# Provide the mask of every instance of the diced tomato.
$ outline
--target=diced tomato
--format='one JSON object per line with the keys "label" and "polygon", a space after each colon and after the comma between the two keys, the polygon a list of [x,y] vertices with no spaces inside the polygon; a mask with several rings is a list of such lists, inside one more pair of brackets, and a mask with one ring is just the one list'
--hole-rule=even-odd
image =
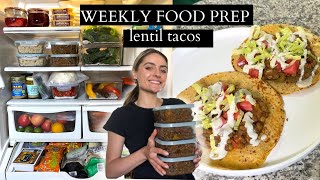
{"label": "diced tomato", "polygon": [[222,116],[224,119],[228,119],[228,116],[226,111],[224,112],[223,112]]}
{"label": "diced tomato", "polygon": [[254,78],[258,78],[259,76],[259,70],[252,68],[250,69],[249,70],[249,75]]}
{"label": "diced tomato", "polygon": [[240,114],[239,110],[238,112],[234,113],[234,120],[238,120],[237,119]]}
{"label": "diced tomato", "polygon": [[263,40],[262,43],[265,44],[265,47],[267,50],[268,46],[268,42],[265,40]]}
{"label": "diced tomato", "polygon": [[221,117],[220,117],[222,121],[222,125],[226,124],[227,122],[227,120],[225,118]]}
{"label": "diced tomato", "polygon": [[296,60],[294,63],[284,69],[283,72],[288,75],[292,75],[296,73],[298,69],[300,62],[301,61]]}
{"label": "diced tomato", "polygon": [[238,108],[244,111],[252,111],[253,109],[253,108],[252,104],[248,101],[242,101],[241,103],[240,101],[237,105]]}
{"label": "diced tomato", "polygon": [[232,139],[232,144],[233,148],[237,148],[238,146],[238,144],[233,140]]}
{"label": "diced tomato", "polygon": [[278,62],[276,62],[276,67],[275,67],[278,72],[281,72],[282,71],[281,64]]}
{"label": "diced tomato", "polygon": [[226,91],[228,87],[226,84],[222,83],[222,87],[223,91]]}
{"label": "diced tomato", "polygon": [[244,56],[242,55],[240,55],[240,56],[237,63],[238,66],[241,67],[247,64],[248,64],[248,63]]}

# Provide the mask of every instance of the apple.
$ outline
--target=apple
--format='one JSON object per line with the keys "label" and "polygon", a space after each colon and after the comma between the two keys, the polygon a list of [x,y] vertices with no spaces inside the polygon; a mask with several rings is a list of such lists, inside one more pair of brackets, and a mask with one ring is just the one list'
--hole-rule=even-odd
{"label": "apple", "polygon": [[41,127],[43,130],[43,131],[48,132],[52,131],[51,130],[51,126],[52,122],[50,119],[45,120],[42,124]]}
{"label": "apple", "polygon": [[26,127],[31,124],[30,118],[28,114],[24,114],[20,115],[20,117],[18,118],[18,122],[19,126]]}
{"label": "apple", "polygon": [[44,116],[38,114],[34,114],[33,116],[32,114],[31,120],[31,124],[32,122],[33,126],[38,127],[39,126],[44,122],[45,118]]}
{"label": "apple", "polygon": [[66,120],[57,119],[57,123],[58,122],[65,125],[65,123],[66,125],[68,121]]}

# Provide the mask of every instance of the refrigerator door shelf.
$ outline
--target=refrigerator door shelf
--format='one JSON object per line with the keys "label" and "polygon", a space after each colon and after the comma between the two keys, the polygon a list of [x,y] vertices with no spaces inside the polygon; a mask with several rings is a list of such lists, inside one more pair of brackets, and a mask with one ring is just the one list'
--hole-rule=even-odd
{"label": "refrigerator door shelf", "polygon": [[[19,143],[13,148],[11,148],[11,151],[6,151],[8,152],[6,155],[7,159],[1,164],[7,163],[6,176],[6,180],[14,180],[18,179],[31,180],[41,180],[45,177],[46,180],[55,180],[60,179],[69,180],[73,180],[78,179],[71,176],[66,172],[61,171],[59,172],[16,172],[14,171],[14,167],[12,165],[13,160],[17,157],[23,146],[23,143]],[[101,168],[93,177],[87,178],[86,179],[86,180],[107,179],[105,175],[105,168]],[[124,179],[124,177],[122,177],[118,179]]]}
{"label": "refrigerator door shelf", "polygon": [[[81,138],[81,106],[54,106],[56,107],[48,106],[32,106],[28,107],[14,106],[8,106],[7,109],[8,113],[9,133],[11,145],[13,141],[14,142],[64,142],[68,141],[70,142],[75,141],[79,141]],[[51,130],[57,133],[48,132],[50,133],[41,133],[19,132],[17,130],[18,125],[17,122],[18,118],[17,114],[22,112],[30,113],[32,114],[36,113],[42,115],[53,115],[57,114],[56,119],[52,122],[51,126]],[[70,120],[70,116],[64,118],[69,118],[70,121],[59,121],[62,119],[58,119],[58,113],[63,114],[64,112],[68,112],[72,114],[72,115]],[[55,124],[55,128],[53,128],[54,122],[60,122]],[[69,132],[63,132],[68,129]]]}
{"label": "refrigerator door shelf", "polygon": [[111,113],[117,108],[120,106],[83,106],[82,110],[83,124],[83,138],[87,140],[101,142],[107,142],[108,140],[107,132],[102,128],[110,117]]}

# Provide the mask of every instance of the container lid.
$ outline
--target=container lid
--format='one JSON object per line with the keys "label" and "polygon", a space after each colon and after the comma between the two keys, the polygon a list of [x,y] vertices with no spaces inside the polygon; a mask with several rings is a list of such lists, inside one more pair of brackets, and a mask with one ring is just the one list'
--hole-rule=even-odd
{"label": "container lid", "polygon": [[161,161],[166,162],[175,162],[190,161],[192,160],[196,157],[194,156],[183,157],[175,158],[167,158],[159,156],[158,156]]}
{"label": "container lid", "polygon": [[80,43],[76,41],[53,41],[49,43],[52,45],[77,45]]}
{"label": "container lid", "polygon": [[15,76],[11,76],[11,80],[16,80],[19,79],[17,80],[21,79],[25,79],[25,76],[23,75],[13,75]]}
{"label": "container lid", "polygon": [[49,14],[49,11],[45,9],[39,8],[30,8],[29,10],[28,8],[28,13],[44,13]]}
{"label": "container lid", "polygon": [[15,41],[15,44],[26,45],[34,45],[45,44],[45,41],[30,40],[18,40],[20,41]]}
{"label": "container lid", "polygon": [[28,58],[35,57],[45,57],[48,55],[44,54],[18,54],[16,55],[19,59],[19,57],[30,57]]}
{"label": "container lid", "polygon": [[156,142],[161,145],[176,145],[189,144],[196,143],[196,138],[186,140],[172,141],[163,141],[157,138],[155,138],[155,142]]}
{"label": "container lid", "polygon": [[194,121],[190,122],[176,123],[154,123],[154,125],[155,127],[166,128],[178,127],[191,126],[195,126],[196,124],[196,122]]}
{"label": "container lid", "polygon": [[77,57],[80,55],[76,54],[54,54],[50,55],[50,57]]}
{"label": "container lid", "polygon": [[28,12],[24,9],[17,7],[8,7],[4,9],[6,10],[5,11],[13,9],[22,11],[26,13]]}
{"label": "container lid", "polygon": [[180,104],[178,105],[170,105],[162,106],[154,108],[153,107],[153,111],[165,110],[170,109],[175,109],[188,108],[192,108],[195,106],[192,104]]}

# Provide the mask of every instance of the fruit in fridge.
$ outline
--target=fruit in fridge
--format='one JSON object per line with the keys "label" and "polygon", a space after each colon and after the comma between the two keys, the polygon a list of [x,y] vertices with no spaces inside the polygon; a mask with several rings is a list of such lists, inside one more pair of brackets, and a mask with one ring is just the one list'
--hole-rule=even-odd
{"label": "fruit in fridge", "polygon": [[46,119],[48,120],[45,120],[41,126],[41,128],[42,128],[44,132],[50,132],[51,130],[52,121],[50,119]]}
{"label": "fruit in fridge", "polygon": [[45,117],[39,114],[33,114],[31,117],[31,122],[33,126],[37,127],[41,125],[43,123],[45,119]]}
{"label": "fruit in fridge", "polygon": [[31,123],[30,118],[28,114],[23,114],[19,116],[18,121],[18,125],[24,127],[26,127],[30,125]]}

